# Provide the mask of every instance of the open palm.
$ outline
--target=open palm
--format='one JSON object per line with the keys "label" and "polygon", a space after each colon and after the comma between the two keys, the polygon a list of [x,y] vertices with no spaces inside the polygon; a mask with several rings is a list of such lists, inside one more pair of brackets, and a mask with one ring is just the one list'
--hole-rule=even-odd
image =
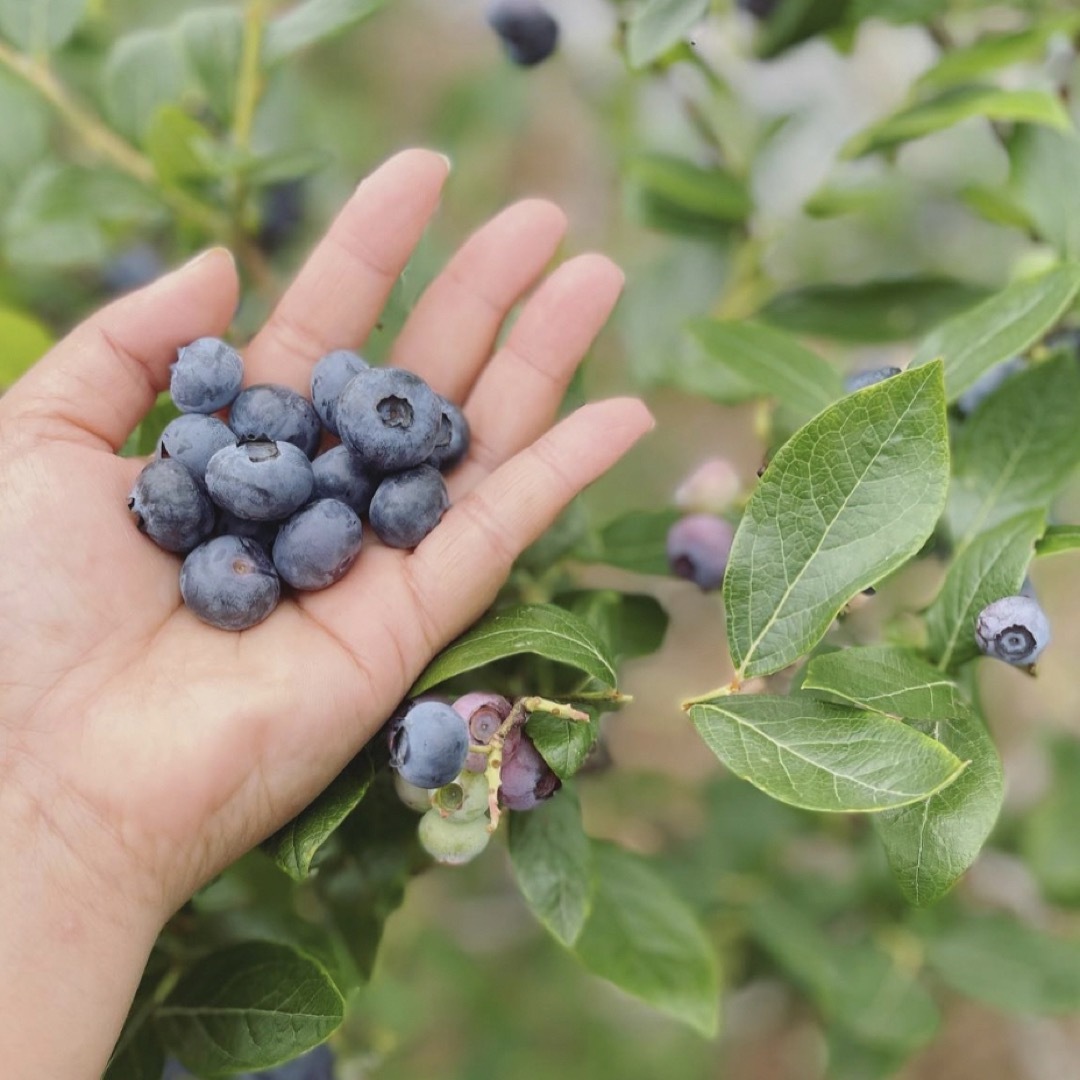
{"label": "open palm", "polygon": [[[563,235],[564,216],[552,205],[532,200],[511,207],[470,238],[424,295],[394,347],[391,362],[411,369],[464,408],[475,434],[471,454],[450,478],[452,510],[413,554],[380,547],[369,532],[360,561],[334,588],[283,602],[266,622],[239,634],[198,623],[179,601],[177,558],[159,550],[135,529],[124,504],[140,464],[115,453],[168,380],[168,365],[183,342],[224,332],[235,310],[238,286],[231,258],[219,249],[99,312],[61,343],[0,401],[0,784],[35,830],[34,848],[73,889],[110,884],[109,894],[164,919],[194,888],[302,808],[376,731],[435,652],[478,617],[493,598],[516,557],[581,489],[612,465],[651,424],[645,408],[629,398],[586,406],[549,431],[568,380],[617,299],[622,274],[604,257],[585,255],[559,266],[531,295],[502,348],[494,343],[508,312],[537,281]],[[394,157],[361,185],[245,353],[247,382],[280,382],[306,393],[312,363],[328,350],[362,344],[437,204],[448,166],[439,155],[412,150]]]}

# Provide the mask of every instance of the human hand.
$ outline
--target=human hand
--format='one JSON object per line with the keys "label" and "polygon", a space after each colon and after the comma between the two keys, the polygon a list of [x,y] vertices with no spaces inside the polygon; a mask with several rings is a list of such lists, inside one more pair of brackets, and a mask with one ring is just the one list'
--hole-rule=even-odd
{"label": "human hand", "polygon": [[[411,554],[379,546],[369,530],[359,562],[334,588],[285,600],[267,621],[243,633],[222,632],[200,623],[180,602],[176,559],[138,534],[125,505],[141,463],[115,453],[164,387],[178,346],[201,336],[223,334],[235,310],[238,286],[232,259],[220,248],[104,309],[73,331],[0,400],[0,835],[10,866],[0,893],[0,970],[28,969],[20,988],[0,992],[0,1061],[8,1041],[34,1038],[29,1006],[41,981],[43,1038],[52,1038],[57,994],[40,938],[65,940],[88,977],[66,973],[72,1011],[86,1010],[89,987],[111,1008],[86,1026],[76,1017],[55,1057],[34,1058],[25,1075],[90,1076],[118,1032],[141,962],[162,923],[196,888],[304,807],[378,729],[432,656],[486,610],[518,555],[580,490],[613,465],[652,424],[646,409],[632,398],[587,405],[549,431],[569,379],[617,300],[623,276],[606,258],[588,254],[562,264],[535,290],[501,348],[494,343],[509,310],[541,276],[566,227],[561,211],[541,201],[511,206],[467,241],[418,304],[393,349],[391,363],[410,368],[465,409],[474,435],[469,458],[448,478],[453,505],[435,531]],[[363,343],[436,205],[448,166],[438,154],[407,150],[363,182],[245,353],[246,382],[280,382],[307,393],[311,364],[326,351]]]}

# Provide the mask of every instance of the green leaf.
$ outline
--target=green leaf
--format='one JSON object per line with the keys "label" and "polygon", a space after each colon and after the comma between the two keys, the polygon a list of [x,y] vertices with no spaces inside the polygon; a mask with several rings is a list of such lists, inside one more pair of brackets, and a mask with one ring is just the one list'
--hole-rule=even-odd
{"label": "green leaf", "polygon": [[560,779],[569,779],[582,767],[599,734],[599,715],[589,709],[589,723],[559,718],[542,712],[531,713],[526,725],[526,729],[537,750]]}
{"label": "green leaf", "polygon": [[782,293],[768,302],[756,317],[789,332],[836,340],[873,343],[906,340],[929,330],[943,319],[969,307],[986,297],[988,291],[978,286],[944,278],[911,278],[868,282],[854,285],[825,285],[811,286]]}
{"label": "green leaf", "polygon": [[859,133],[842,148],[841,156],[846,159],[854,159],[941,131],[968,119],[980,117],[990,120],[1040,124],[1063,130],[1072,126],[1068,112],[1054,93],[1035,90],[1007,90],[985,86],[965,86],[946,89],[938,97],[915,104]]}
{"label": "green leaf", "polygon": [[238,7],[220,7],[216,8],[199,8],[183,13],[177,27],[188,65],[217,119],[225,125],[231,121],[235,104],[237,75],[240,68],[243,32],[242,15]]}
{"label": "green leaf", "polygon": [[889,645],[840,650],[812,658],[803,681],[804,691],[821,690],[855,705],[905,720],[946,747],[967,765],[963,773],[948,787],[924,801],[875,816],[874,823],[905,898],[915,905],[929,905],[942,897],[975,860],[998,818],[1004,791],[1002,767],[995,748],[983,722],[957,688],[935,668],[910,653]]}
{"label": "green leaf", "polygon": [[1055,496],[1080,464],[1080,371],[1074,357],[1063,354],[1021,372],[1009,380],[1009,393],[991,395],[959,430],[954,443],[954,478],[945,520],[958,548],[966,547],[978,533],[1027,511],[1048,509]]}
{"label": "green leaf", "polygon": [[191,1071],[211,1077],[232,1075],[238,1071],[264,1069],[280,1064],[323,1042],[344,1019],[344,999],[323,968],[313,960],[285,946],[266,942],[253,942],[227,947],[200,960],[183,976],[156,1012],[157,1030],[169,1050]]}
{"label": "green leaf", "polygon": [[302,881],[310,874],[313,860],[320,849],[365,796],[373,781],[375,773],[374,762],[369,752],[362,750],[313,802],[263,843],[263,849],[283,871],[296,881]]}
{"label": "green leaf", "polygon": [[0,307],[0,339],[3,343],[3,348],[0,352],[0,391],[9,387],[53,345],[52,335],[47,328],[30,315],[8,308]]}
{"label": "green leaf", "polygon": [[957,780],[965,764],[937,741],[890,717],[804,697],[746,696],[732,695],[690,705],[690,718],[707,745],[732,772],[781,802],[804,809],[833,812],[874,812],[922,800]]}
{"label": "green leaf", "polygon": [[596,631],[579,617],[552,605],[522,605],[487,617],[452,643],[431,663],[412,688],[411,695],[415,696],[455,676],[503,658],[523,654],[535,654],[575,668],[597,680],[605,687],[615,687],[616,679],[614,664]]}
{"label": "green leaf", "polygon": [[1019,592],[1034,554],[1035,544],[1045,527],[1045,515],[1040,509],[1011,518],[977,536],[955,557],[938,595],[927,611],[928,651],[931,659],[943,670],[953,669],[979,654],[973,631],[977,617],[988,603]]}
{"label": "green leaf", "polygon": [[762,28],[754,49],[760,59],[771,59],[787,49],[818,34],[837,28],[845,22],[852,0],[785,0],[775,6]]}
{"label": "green leaf", "polygon": [[594,883],[590,842],[582,827],[580,806],[574,793],[565,787],[556,797],[546,801],[530,812],[510,813],[509,836],[509,852],[518,887],[533,913],[561,944],[571,948],[579,937],[591,909]]}
{"label": "green leaf", "polygon": [[574,552],[575,557],[584,562],[601,563],[641,574],[667,576],[670,572],[666,552],[666,537],[671,527],[682,515],[680,511],[663,509],[658,511],[631,511],[609,522],[601,528],[595,542]]}
{"label": "green leaf", "polygon": [[1080,291],[1080,263],[1056,268],[1038,276],[1015,283],[976,307],[948,321],[931,333],[920,345],[911,366],[916,367],[943,357],[945,362],[947,401],[953,401],[993,366],[1026,350],[1060,319]]}
{"label": "green leaf", "polygon": [[961,994],[1006,1012],[1042,1015],[1067,1014],[1080,1008],[1080,941],[1042,932],[1005,916],[967,917],[929,942],[928,962],[944,982]]}
{"label": "green leaf", "polygon": [[801,415],[813,415],[830,405],[842,392],[842,380],[833,366],[784,332],[765,325],[748,322],[723,322],[715,320],[698,320],[687,328],[714,361],[732,371],[739,382],[753,388],[757,396],[768,397],[788,406]]}
{"label": "green leaf", "polygon": [[691,29],[706,16],[710,0],[650,0],[632,17],[627,28],[627,56],[630,67],[635,70],[643,68],[660,57],[670,49],[685,39]]}
{"label": "green leaf", "polygon": [[575,953],[589,971],[607,980],[629,994],[682,1021],[706,1037],[712,1037],[718,1029],[719,995],[717,963],[713,947],[687,905],[647,863],[609,844],[592,843],[597,885],[591,914],[575,946]]}
{"label": "green leaf", "polygon": [[168,186],[180,186],[186,181],[210,178],[220,171],[213,159],[215,150],[213,138],[204,126],[176,105],[163,105],[153,115],[146,130],[144,141],[148,155],[153,163],[160,179]]}
{"label": "green leaf", "polygon": [[843,398],[805,425],[776,453],[748,501],[732,547],[723,588],[730,651],[739,679],[775,672],[808,652],[822,637],[839,611],[852,597],[907,561],[932,533],[944,502],[948,477],[948,451],[941,364],[899,375]]}
{"label": "green leaf", "polygon": [[0,69],[0,114],[5,119],[0,128],[0,180],[10,183],[19,181],[32,166],[44,157],[48,149],[50,119],[46,104],[32,89],[12,72]]}
{"label": "green leaf", "polygon": [[1021,836],[1021,850],[1044,895],[1050,902],[1075,906],[1080,904],[1080,846],[1076,841],[1076,824],[1080,817],[1080,745],[1074,737],[1058,736],[1050,745],[1053,782],[1048,794],[1024,817]]}
{"label": "green leaf", "polygon": [[165,1054],[155,1029],[148,1018],[132,1031],[111,1058],[102,1080],[161,1080],[165,1067]]}
{"label": "green leaf", "polygon": [[657,651],[661,646],[669,624],[669,617],[660,603],[652,595],[623,593],[616,590],[581,590],[557,594],[558,604],[583,618],[599,631],[607,645],[611,656],[618,661],[649,655]]}
{"label": "green leaf", "polygon": [[678,327],[678,345],[674,350],[665,339],[658,352],[652,352],[655,368],[647,376],[654,384],[677,388],[683,392],[726,405],[741,404],[761,396],[758,389],[738,376],[731,368],[717,363],[710,349],[707,336],[697,332],[699,326],[709,326],[709,320],[694,319]]}
{"label": "green leaf", "polygon": [[29,55],[54,51],[71,38],[85,16],[88,0],[0,0],[0,33],[7,37],[16,47]]}
{"label": "green leaf", "polygon": [[1029,27],[1017,32],[987,35],[966,46],[952,49],[944,54],[941,60],[918,79],[915,85],[919,91],[939,91],[972,81],[1026,61],[1040,59],[1045,52],[1050,39],[1060,33],[1072,33],[1080,22],[1075,13],[1057,14],[1047,12],[1040,14],[1038,21]]}
{"label": "green leaf", "polygon": [[644,196],[647,204],[668,208],[688,222],[720,223],[725,226],[745,221],[753,209],[749,193],[744,183],[725,170],[717,167],[705,168],[687,160],[667,155],[651,154],[636,158],[627,168],[627,176]]}
{"label": "green leaf", "polygon": [[282,61],[302,50],[333,38],[376,12],[385,4],[387,0],[305,0],[271,21],[267,28],[263,49],[263,60],[268,66]]}
{"label": "green leaf", "polygon": [[1035,555],[1040,556],[1051,555],[1080,548],[1080,526],[1074,525],[1057,525],[1048,527],[1040,540],[1036,544]]}
{"label": "green leaf", "polygon": [[108,116],[117,129],[128,138],[141,143],[157,110],[163,105],[179,103],[188,83],[189,74],[179,35],[173,30],[138,30],[119,39],[112,49],[102,70],[104,99]]}
{"label": "green leaf", "polygon": [[960,189],[957,193],[962,202],[970,209],[991,223],[1021,230],[1028,233],[1034,232],[1034,226],[1028,212],[1017,200],[1013,191],[977,184],[969,184]]}
{"label": "green leaf", "polygon": [[1053,245],[1063,259],[1080,259],[1080,138],[1075,131],[1065,132],[1039,126],[1020,126],[1008,143],[1012,169],[1011,184],[1017,202],[1029,219],[1037,237]]}

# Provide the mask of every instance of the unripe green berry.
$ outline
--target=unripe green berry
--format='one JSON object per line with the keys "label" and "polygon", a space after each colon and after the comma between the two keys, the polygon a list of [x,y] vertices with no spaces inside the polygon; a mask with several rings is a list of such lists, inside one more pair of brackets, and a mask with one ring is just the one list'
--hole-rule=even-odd
{"label": "unripe green berry", "polygon": [[464,823],[476,820],[486,812],[489,802],[489,788],[485,774],[465,770],[449,785],[435,791],[432,796],[431,804],[443,817],[458,823]]}
{"label": "unripe green berry", "polygon": [[419,838],[422,846],[437,862],[448,865],[463,865],[481,853],[490,841],[486,820],[481,818],[462,823],[449,819],[444,819],[437,810],[431,809],[420,819]]}
{"label": "unripe green berry", "polygon": [[395,770],[394,775],[394,783],[395,791],[402,803],[409,808],[420,813],[426,813],[432,806],[432,791],[412,784],[405,780]]}

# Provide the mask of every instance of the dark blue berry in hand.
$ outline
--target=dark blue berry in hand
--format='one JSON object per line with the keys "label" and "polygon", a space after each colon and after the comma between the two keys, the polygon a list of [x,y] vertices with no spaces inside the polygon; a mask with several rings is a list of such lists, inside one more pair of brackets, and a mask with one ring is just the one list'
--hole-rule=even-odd
{"label": "dark blue berry in hand", "polygon": [[901,373],[901,369],[894,366],[886,366],[880,368],[857,372],[847,377],[844,382],[844,390],[850,393],[878,383]]}
{"label": "dark blue berry in hand", "polygon": [[254,521],[242,518],[226,510],[219,509],[217,525],[214,531],[214,536],[235,536],[257,541],[269,554],[281,524],[275,521]]}
{"label": "dark blue berry in hand", "polygon": [[294,588],[309,591],[325,588],[339,580],[354,563],[361,549],[362,529],[359,517],[345,504],[333,499],[320,499],[300,509],[281,527],[273,546],[273,561],[281,578]]}
{"label": "dark blue berry in hand", "polygon": [[676,576],[692,581],[703,591],[717,590],[722,585],[734,536],[734,529],[725,519],[709,514],[694,514],[682,518],[669,529],[666,545],[669,566]]}
{"label": "dark blue berry in hand", "polygon": [[217,505],[240,517],[255,521],[272,521],[287,518],[308,500],[313,489],[314,479],[311,463],[303,452],[291,443],[259,439],[224,448],[215,454],[207,467],[206,482],[211,496]]}
{"label": "dark blue berry in hand", "polygon": [[554,51],[557,45],[559,34],[558,22],[536,0],[497,0],[488,7],[486,19],[501,40],[511,61],[522,66],[533,66],[547,59]]}
{"label": "dark blue berry in hand", "polygon": [[466,721],[450,706],[436,701],[424,701],[413,704],[402,716],[392,719],[388,733],[391,766],[408,782],[418,787],[428,789],[438,788],[450,783],[461,771],[468,754],[469,736]]}
{"label": "dark blue berry in hand", "polygon": [[171,365],[170,392],[174,403],[181,412],[210,414],[231,404],[240,392],[243,374],[243,364],[239,353],[225,342],[213,337],[203,337],[178,350],[178,360]]}
{"label": "dark blue berry in hand", "polygon": [[993,602],[982,610],[976,619],[975,636],[979,648],[984,654],[1016,666],[1030,667],[1050,642],[1051,635],[1049,622],[1039,603],[1030,596],[1020,595],[1007,597]]}
{"label": "dark blue berry in hand", "polygon": [[310,460],[317,452],[321,436],[321,425],[312,403],[291,388],[274,384],[258,384],[242,391],[233,403],[229,416],[229,425],[239,438],[250,439],[263,438],[291,443],[304,452]]}
{"label": "dark blue berry in hand", "polygon": [[214,507],[204,488],[184,465],[176,460],[152,460],[139,474],[128,501],[128,507],[133,512],[138,528],[145,533],[160,547],[174,553],[184,553],[193,549],[213,532],[215,518]]}
{"label": "dark blue berry in hand", "polygon": [[180,575],[181,594],[186,605],[199,619],[221,629],[244,630],[264,620],[275,608],[280,596],[280,582],[269,555],[262,546],[251,540],[230,536],[222,536],[210,540],[193,550],[184,561]]}
{"label": "dark blue berry in hand", "polygon": [[551,797],[561,786],[561,781],[540,754],[522,727],[514,727],[509,733],[504,744],[498,796],[500,804],[512,810],[529,810],[535,807],[539,802]]}
{"label": "dark blue berry in hand", "polygon": [[427,462],[441,471],[448,471],[458,464],[467,454],[470,443],[470,431],[468,423],[460,407],[442,398],[442,416],[435,448]]}
{"label": "dark blue berry in hand", "polygon": [[367,513],[372,498],[381,478],[367,470],[356,456],[343,445],[339,445],[317,456],[312,463],[314,475],[313,497],[337,499],[353,509],[356,514],[363,515]]}
{"label": "dark blue berry in hand", "polygon": [[189,469],[198,480],[204,481],[209,460],[219,449],[236,444],[236,436],[226,424],[215,417],[197,413],[188,413],[177,417],[166,426],[159,440],[157,451],[159,457],[174,459]]}
{"label": "dark blue berry in hand", "polygon": [[313,406],[324,427],[335,436],[339,434],[336,419],[337,404],[346,386],[360,371],[367,370],[369,365],[353,351],[340,349],[324,355],[313,367],[311,382],[311,393]]}
{"label": "dark blue berry in hand", "polygon": [[346,386],[338,402],[335,417],[342,442],[371,470],[385,474],[411,468],[427,460],[436,446],[441,428],[443,402],[422,379],[407,371],[396,368],[371,368],[356,375]]}
{"label": "dark blue berry in hand", "polygon": [[416,547],[438,524],[449,505],[449,498],[441,474],[430,465],[423,465],[384,478],[378,487],[369,507],[369,519],[372,529],[383,543],[391,547],[409,549]]}

